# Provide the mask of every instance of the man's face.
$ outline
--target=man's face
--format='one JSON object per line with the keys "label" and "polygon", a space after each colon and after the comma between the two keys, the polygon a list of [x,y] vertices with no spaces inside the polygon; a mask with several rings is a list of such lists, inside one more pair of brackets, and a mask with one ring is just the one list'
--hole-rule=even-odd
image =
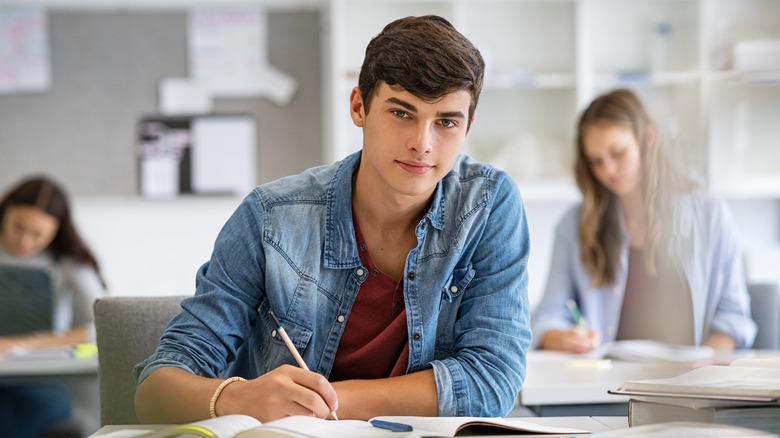
{"label": "man's face", "polygon": [[363,129],[363,152],[361,166],[361,180],[372,185],[378,196],[384,195],[429,198],[438,183],[451,169],[468,132],[468,116],[471,97],[467,91],[459,91],[446,95],[435,102],[427,102],[397,86],[390,86],[382,82],[376,87],[368,115],[358,88],[354,89],[351,96],[351,115],[355,124]]}

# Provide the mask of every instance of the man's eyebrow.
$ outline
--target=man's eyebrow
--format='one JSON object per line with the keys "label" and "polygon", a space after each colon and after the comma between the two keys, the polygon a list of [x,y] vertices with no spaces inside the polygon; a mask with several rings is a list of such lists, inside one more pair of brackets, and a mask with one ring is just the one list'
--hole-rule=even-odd
{"label": "man's eyebrow", "polygon": [[[387,99],[386,98],[386,102],[396,104],[401,106],[412,112],[417,112],[417,108],[410,103],[402,100],[395,97],[391,97]],[[456,118],[465,119],[466,117],[464,113],[460,111],[452,111],[448,112],[441,112],[437,113],[437,117],[448,118]]]}
{"label": "man's eyebrow", "polygon": [[451,119],[456,118],[465,119],[466,117],[463,112],[459,111],[453,111],[449,112],[441,112],[436,114],[440,117]]}
{"label": "man's eyebrow", "polygon": [[413,105],[407,102],[402,100],[395,97],[391,97],[387,99],[386,98],[386,102],[393,103],[401,106],[413,112],[417,112],[417,108]]}

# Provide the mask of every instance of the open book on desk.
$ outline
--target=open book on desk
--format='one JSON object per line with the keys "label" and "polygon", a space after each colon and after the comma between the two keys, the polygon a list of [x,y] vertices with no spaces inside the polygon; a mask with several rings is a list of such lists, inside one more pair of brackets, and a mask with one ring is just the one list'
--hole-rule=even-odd
{"label": "open book on desk", "polygon": [[714,350],[707,346],[691,346],[670,344],[649,340],[619,340],[602,345],[591,353],[594,357],[639,362],[689,362],[705,360],[711,360],[714,356]]}
{"label": "open book on desk", "polygon": [[91,359],[96,357],[98,352],[95,343],[81,343],[83,344],[63,345],[59,345],[34,348],[14,347],[0,354],[0,360],[7,361],[47,360],[76,358],[77,359]]}
{"label": "open book on desk", "polygon": [[[372,426],[369,421],[351,420],[341,420],[335,421],[303,416],[292,416],[265,423],[244,415],[229,415],[192,423],[165,427],[151,432],[145,431],[133,436],[140,438],[173,438],[182,436],[209,438],[391,438],[413,438],[457,436],[462,433],[471,435],[505,433],[551,434],[588,434],[588,430],[544,426],[514,419],[471,417],[431,417],[385,416],[372,419],[388,421],[410,425],[413,430],[406,432],[396,432]],[[127,430],[101,435],[105,438],[127,436]]]}

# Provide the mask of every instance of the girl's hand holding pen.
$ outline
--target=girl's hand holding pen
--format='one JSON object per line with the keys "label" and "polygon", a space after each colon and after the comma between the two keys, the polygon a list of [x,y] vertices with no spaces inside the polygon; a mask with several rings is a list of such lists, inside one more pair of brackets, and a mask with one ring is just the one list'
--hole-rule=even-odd
{"label": "girl's hand holding pen", "polygon": [[573,325],[566,331],[552,329],[545,333],[541,343],[542,349],[563,351],[573,353],[585,353],[590,351],[600,345],[601,339],[601,333],[596,330],[585,330],[578,325]]}
{"label": "girl's hand holding pen", "polygon": [[545,349],[563,351],[574,353],[585,353],[590,351],[599,346],[601,341],[601,333],[596,330],[591,330],[587,321],[580,311],[576,303],[573,299],[568,299],[566,305],[574,322],[568,331],[558,330],[550,330],[542,337],[541,347]]}

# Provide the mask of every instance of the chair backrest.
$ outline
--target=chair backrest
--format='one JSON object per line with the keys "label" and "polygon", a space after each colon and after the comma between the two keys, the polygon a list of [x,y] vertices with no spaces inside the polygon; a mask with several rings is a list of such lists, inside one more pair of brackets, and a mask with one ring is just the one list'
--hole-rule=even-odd
{"label": "chair backrest", "polygon": [[758,327],[757,335],[753,345],[753,349],[776,349],[780,348],[780,285],[772,283],[754,283],[748,285],[748,290],[751,300],[751,309],[752,317]]}
{"label": "chair backrest", "polygon": [[96,299],[94,306],[95,324],[99,363],[98,371],[101,419],[101,425],[138,424],[134,408],[135,383],[132,371],[135,365],[141,362],[154,352],[169,321],[181,311],[180,303],[184,296],[164,296],[162,297],[107,297]]}

